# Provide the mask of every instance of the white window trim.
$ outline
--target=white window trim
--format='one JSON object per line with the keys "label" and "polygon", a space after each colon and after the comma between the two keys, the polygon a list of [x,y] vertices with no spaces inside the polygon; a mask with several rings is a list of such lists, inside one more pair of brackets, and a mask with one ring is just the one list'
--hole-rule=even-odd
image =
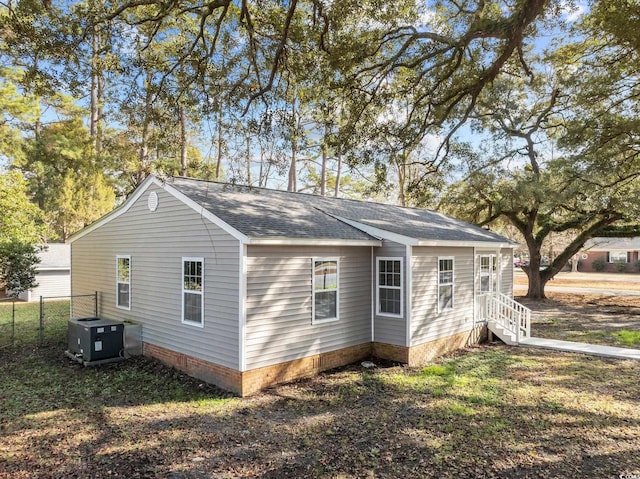
{"label": "white window trim", "polygon": [[[609,261],[607,261],[611,264],[617,264],[628,263],[628,255],[629,257],[628,251],[624,250],[610,250],[608,253],[608,257]],[[612,260],[612,254],[621,254],[624,253],[624,261],[616,260]]]}
{"label": "white window trim", "polygon": [[[182,324],[203,328],[204,328],[204,322],[205,318],[204,313],[204,302],[205,280],[205,263],[203,257],[182,257],[180,268],[181,294],[181,320]],[[193,262],[202,262],[202,291],[184,290],[184,263],[188,261]],[[201,323],[184,319],[185,306],[184,302],[185,298],[185,292],[188,292],[192,294],[199,294],[201,297]]]}
{"label": "white window trim", "polygon": [[[339,314],[340,296],[340,259],[337,257],[314,257],[311,262],[312,276],[312,325],[339,321],[340,313]],[[315,272],[315,261],[336,261],[336,317],[316,320],[315,317],[315,297],[316,293],[315,284],[316,277]],[[330,289],[322,291],[334,291]]]}
{"label": "white window trim", "polygon": [[[132,275],[132,266],[131,255],[116,255],[116,295],[115,299],[116,307],[119,309],[130,311],[131,310],[132,296],[132,287],[131,283]],[[119,305],[119,284],[126,284],[119,281],[119,259],[129,259],[129,279],[128,283],[129,287],[129,298],[128,305],[127,307]]]}
{"label": "white window trim", "polygon": [[[438,283],[437,298],[437,307],[438,313],[454,310],[455,306],[455,256],[439,256],[437,266]],[[440,260],[452,260],[452,278],[451,283],[440,283],[440,272],[441,274],[440,265]],[[440,305],[440,290],[441,286],[451,286],[451,307],[447,308],[441,310]]]}
{"label": "white window trim", "polygon": [[[496,290],[497,288],[499,291],[499,282],[498,273],[499,269],[498,260],[498,255],[495,253],[480,253],[479,266],[480,283],[479,288],[479,292],[482,294],[498,292]],[[489,291],[482,291],[482,278],[485,276],[489,278]],[[489,258],[489,268],[488,272],[484,273],[482,269],[482,258]],[[490,268],[493,266],[493,270]],[[455,269],[455,263],[454,266]]]}
{"label": "white window trim", "polygon": [[[404,318],[404,282],[405,284],[404,272],[403,257],[376,257],[376,266],[375,271],[376,277],[376,316],[396,318]],[[396,315],[391,313],[381,312],[380,303],[380,296],[379,294],[381,285],[379,281],[380,277],[379,267],[380,261],[399,261],[400,267],[400,279],[401,283],[400,287],[388,286],[382,286],[391,289],[400,289],[400,314]]]}

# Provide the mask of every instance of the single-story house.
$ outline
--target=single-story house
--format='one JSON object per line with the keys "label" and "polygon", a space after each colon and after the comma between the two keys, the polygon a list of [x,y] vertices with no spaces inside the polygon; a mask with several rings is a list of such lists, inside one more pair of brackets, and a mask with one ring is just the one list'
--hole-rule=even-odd
{"label": "single-story house", "polygon": [[22,292],[18,297],[22,301],[39,301],[41,297],[69,297],[71,290],[71,270],[70,245],[62,243],[50,243],[41,246],[41,250],[38,254],[40,262],[36,267],[37,273],[36,278],[37,286],[30,290]]}
{"label": "single-story house", "polygon": [[298,378],[374,356],[417,366],[442,353],[479,341],[486,329],[478,314],[478,298],[491,291],[513,296],[513,243],[492,232],[433,211],[351,200],[331,198],[178,177],[164,180],[150,175],[120,207],[70,238],[72,253],[72,294],[99,292],[100,318],[142,323],[143,352],[203,380],[245,396],[270,385]]}
{"label": "single-story house", "polygon": [[578,263],[578,271],[585,272],[603,271],[604,272],[629,272],[638,271],[640,247],[640,237],[611,238],[607,237],[596,237],[587,241],[579,254]]}

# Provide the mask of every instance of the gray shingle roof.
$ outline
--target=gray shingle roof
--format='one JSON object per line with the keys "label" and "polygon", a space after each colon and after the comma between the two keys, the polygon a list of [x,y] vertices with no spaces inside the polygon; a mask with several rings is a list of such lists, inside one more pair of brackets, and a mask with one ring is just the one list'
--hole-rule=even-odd
{"label": "gray shingle roof", "polygon": [[340,217],[397,234],[420,240],[500,242],[508,241],[503,237],[487,230],[436,212],[415,208],[409,208],[363,201],[322,197],[313,195],[176,177],[171,179],[167,183],[234,228],[250,238],[289,238],[363,240],[372,239],[368,234],[335,218]]}
{"label": "gray shingle roof", "polygon": [[615,238],[607,237],[597,237],[589,240],[584,244],[584,249],[595,251],[609,251],[613,250],[632,251],[640,250],[640,237]]}
{"label": "gray shingle roof", "polygon": [[51,243],[44,245],[44,250],[38,253],[41,261],[37,266],[38,269],[69,269],[71,264],[70,253],[70,245],[62,243]]}

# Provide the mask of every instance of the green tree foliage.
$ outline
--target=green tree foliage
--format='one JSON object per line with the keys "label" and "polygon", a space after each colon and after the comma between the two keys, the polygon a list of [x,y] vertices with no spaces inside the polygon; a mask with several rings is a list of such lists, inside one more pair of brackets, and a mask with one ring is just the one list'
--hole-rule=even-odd
{"label": "green tree foliage", "polygon": [[35,244],[42,241],[44,231],[41,212],[27,197],[27,185],[21,175],[16,171],[0,174],[0,227],[0,282],[16,296],[22,292],[36,286],[35,277],[35,269],[39,260]]}
{"label": "green tree foliage", "polygon": [[[630,210],[637,193],[634,184],[638,139],[638,73],[637,6],[628,0],[593,1],[591,14],[576,26],[574,45],[561,34],[553,56],[544,60],[555,75],[546,85],[530,50],[540,30],[568,33],[558,11],[567,4],[558,0],[395,2],[362,1],[265,1],[169,2],[133,1],[47,2],[20,0],[0,5],[0,57],[15,69],[4,72],[6,100],[0,102],[9,130],[0,130],[2,153],[29,179],[31,192],[59,236],[63,238],[108,209],[113,190],[119,195],[129,192],[151,172],[204,176],[263,185],[277,176],[293,190],[313,189],[322,194],[340,194],[343,175],[366,177],[376,191],[398,196],[400,203],[433,206],[459,161],[464,161],[468,182],[457,185],[459,213],[480,222],[508,218],[495,213],[514,211],[534,247],[558,231],[595,227],[602,221],[613,227],[632,218],[603,218],[604,211]],[[493,151],[477,151],[452,139],[470,119],[497,145]],[[14,95],[23,95],[23,106],[12,106]],[[70,111],[69,103],[83,105],[83,110]],[[464,198],[473,191],[482,202]],[[40,106],[36,115],[29,113],[34,102]],[[71,102],[62,98],[60,91],[73,95]]]}
{"label": "green tree foliage", "polygon": [[93,154],[93,141],[79,116],[43,126],[38,136],[27,143],[23,161],[14,161],[14,167],[20,169],[28,179],[29,187],[34,199],[45,215],[52,234],[64,240],[71,234],[110,211],[115,206],[115,193],[113,187],[105,178],[106,169],[95,162]]}
{"label": "green tree foliage", "polygon": [[20,90],[20,81],[25,75],[20,70],[0,67],[0,162],[22,157],[23,131],[26,126],[34,123],[39,108],[37,98]]}
{"label": "green tree foliage", "polygon": [[27,195],[27,184],[20,173],[16,171],[11,171],[6,173],[0,173],[0,217],[0,242],[36,243],[43,241],[44,229],[41,211],[32,203]]}
{"label": "green tree foliage", "polygon": [[108,184],[103,174],[99,172],[88,173],[84,171],[76,172],[69,169],[62,178],[59,189],[52,199],[50,216],[54,222],[53,227],[62,240],[66,240],[69,236],[112,210],[115,203],[115,194],[112,186]]}
{"label": "green tree foliage", "polygon": [[[502,77],[479,99],[476,129],[490,135],[492,148],[480,148],[467,152],[467,176],[451,188],[448,204],[454,212],[479,224],[506,221],[516,228],[526,243],[530,259],[528,297],[543,298],[545,284],[581,249],[587,239],[600,235],[619,225],[638,224],[637,206],[640,200],[640,159],[634,145],[619,140],[617,129],[629,126],[609,108],[606,112],[593,107],[593,98],[588,99],[577,93],[575,72],[565,76],[559,67],[555,76],[536,71],[532,78]],[[541,253],[544,242],[553,233],[567,233],[571,235],[566,247],[554,258],[548,267],[541,269]],[[576,63],[582,75],[588,74]],[[632,135],[632,131],[626,131],[622,136]],[[608,127],[601,124],[605,116]],[[609,138],[602,142],[603,135]]]}
{"label": "green tree foliage", "polygon": [[[567,123],[568,133],[562,140],[562,145],[577,150],[574,161],[588,161],[593,165],[600,165],[603,180],[598,184],[614,181],[620,185],[634,181],[638,172],[627,167],[640,162],[640,44],[637,33],[640,28],[640,19],[637,2],[625,0],[595,1],[591,14],[575,27],[587,39],[564,47],[559,52],[559,60],[565,64],[573,84],[574,104]],[[613,178],[609,175],[612,171],[619,173]]]}
{"label": "green tree foliage", "polygon": [[6,289],[11,297],[17,297],[23,292],[34,288],[38,285],[36,280],[37,268],[40,259],[37,254],[38,250],[36,246],[32,244],[15,241],[8,242],[0,242],[0,283],[3,283]]}

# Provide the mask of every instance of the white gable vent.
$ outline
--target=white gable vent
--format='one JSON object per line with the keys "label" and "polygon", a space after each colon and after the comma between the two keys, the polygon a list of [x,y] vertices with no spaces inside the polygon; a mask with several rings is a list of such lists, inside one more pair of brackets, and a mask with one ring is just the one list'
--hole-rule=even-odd
{"label": "white gable vent", "polygon": [[153,212],[156,211],[158,206],[159,202],[158,196],[156,192],[151,192],[148,197],[148,206],[149,210]]}

